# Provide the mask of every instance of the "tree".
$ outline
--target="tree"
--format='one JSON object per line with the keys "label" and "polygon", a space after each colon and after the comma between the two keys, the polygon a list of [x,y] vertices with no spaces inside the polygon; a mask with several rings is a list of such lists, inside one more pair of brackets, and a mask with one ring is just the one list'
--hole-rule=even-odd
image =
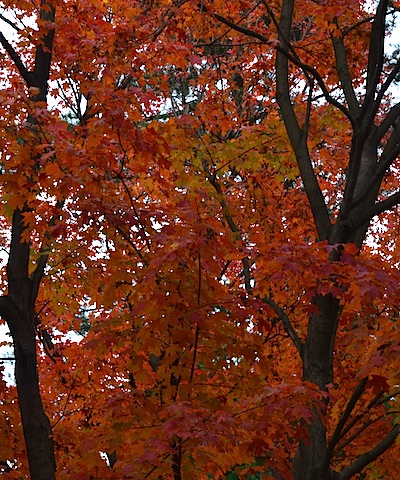
{"label": "tree", "polygon": [[[41,105],[46,101],[54,31],[46,25],[54,21],[54,6],[43,0],[39,14],[37,40],[32,68],[26,66],[16,51],[3,34],[0,34],[0,42],[5,50],[13,67],[8,80],[12,88],[2,90],[2,118],[5,131],[2,138],[3,190],[4,202],[11,218],[9,233],[11,238],[6,271],[8,292],[0,298],[0,315],[7,321],[13,340],[15,355],[15,371],[22,422],[32,478],[50,479],[54,478],[55,465],[50,423],[44,411],[39,390],[36,353],[35,312],[34,308],[40,283],[43,276],[48,256],[46,245],[46,238],[42,238],[41,245],[32,270],[30,263],[31,255],[29,241],[31,232],[27,225],[27,219],[36,213],[34,205],[38,194],[38,185],[32,177],[39,174],[40,153],[38,149],[43,143],[40,127],[40,122],[35,114],[36,106]],[[14,107],[14,103],[24,110],[23,123]],[[25,91],[21,93],[21,79],[25,84]],[[19,72],[16,79],[15,71]]]}
{"label": "tree", "polygon": [[[10,478],[54,479],[57,462],[57,478],[256,478],[335,479],[393,477],[398,470],[398,378],[399,365],[398,292],[398,123],[400,107],[391,88],[397,83],[400,65],[385,40],[396,18],[397,2],[377,1],[372,14],[361,2],[201,2],[49,1],[4,3],[0,20],[14,30],[15,37],[0,34],[8,75],[1,102],[2,142],[2,202],[3,245],[10,243],[0,312],[10,329],[15,351],[17,389],[27,456],[23,452],[13,386],[2,385],[3,433],[13,442],[2,454]],[[79,343],[65,338],[71,329],[85,334]]]}
{"label": "tree", "polygon": [[[296,158],[304,188],[309,201],[319,241],[326,241],[331,245],[336,245],[329,255],[332,262],[340,261],[344,245],[350,243],[361,249],[372,218],[397,204],[400,197],[395,187],[384,192],[384,200],[381,192],[384,176],[388,175],[399,154],[397,125],[398,121],[398,104],[388,108],[385,95],[399,71],[399,63],[392,64],[385,57],[385,43],[387,15],[392,7],[387,1],[379,1],[372,19],[360,16],[360,3],[354,3],[355,18],[339,19],[339,12],[334,10],[320,19],[327,26],[327,31],[319,30],[318,19],[313,20],[303,11],[296,21],[293,1],[283,1],[278,21],[269,5],[265,6],[276,26],[278,34],[276,62],[276,95],[282,117]],[[348,123],[349,146],[348,161],[340,166],[345,169],[343,193],[336,196],[335,215],[330,214],[326,197],[318,180],[318,158],[311,156],[309,139],[312,134],[313,111],[315,90],[331,106],[340,112]],[[310,314],[305,339],[301,340],[287,323],[287,329],[298,349],[303,365],[303,379],[315,383],[322,389],[333,382],[333,359],[338,323],[344,306],[340,301],[341,295],[317,291],[311,302],[318,309]],[[332,437],[331,444],[327,446],[325,425],[318,417],[310,427],[310,444],[301,443],[294,463],[296,479],[329,478],[329,465],[336,436]],[[339,474],[339,478],[350,478],[396,440],[400,428],[397,424],[375,449],[363,455]],[[332,65],[315,66],[314,62],[310,65],[308,45],[295,46],[293,40],[309,42],[310,36],[322,46],[330,50],[334,61]],[[302,74],[308,95],[298,108],[292,97],[290,64]],[[349,37],[360,30],[365,23],[371,24],[367,38],[361,33],[357,39],[365,45],[367,62],[361,60],[359,51],[352,55],[349,47],[353,44]],[[269,40],[254,30],[243,27],[217,15],[221,22],[264,43]],[[308,24],[299,39],[291,34],[303,23]],[[337,288],[345,288],[337,278],[335,274],[331,279]],[[332,93],[334,87],[339,89],[338,93]],[[338,435],[343,425],[338,425]],[[363,94],[357,94],[360,87]]]}

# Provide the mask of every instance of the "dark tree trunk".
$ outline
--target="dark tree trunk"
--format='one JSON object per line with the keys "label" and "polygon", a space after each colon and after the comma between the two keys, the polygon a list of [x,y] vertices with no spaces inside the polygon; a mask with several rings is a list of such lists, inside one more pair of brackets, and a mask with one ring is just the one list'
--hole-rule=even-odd
{"label": "dark tree trunk", "polygon": [[[39,287],[48,258],[48,247],[46,238],[43,239],[42,251],[39,259],[34,262],[36,270],[30,275],[30,248],[24,216],[25,212],[33,212],[33,208],[27,202],[22,209],[15,208],[12,219],[10,252],[7,265],[8,295],[0,297],[0,316],[7,322],[13,339],[16,363],[15,372],[21,416],[31,477],[32,480],[54,480],[56,469],[50,422],[44,411],[40,394],[36,352],[36,339],[34,310]],[[35,87],[40,90],[31,96],[32,103],[46,102],[52,55],[52,49],[55,30],[46,26],[55,22],[55,5],[51,0],[39,0],[39,18],[44,26],[40,26],[33,69],[29,70],[22,59],[3,35],[0,38],[0,43],[11,58],[21,77],[28,87]],[[32,130],[36,132],[38,145],[42,142],[42,135],[34,114],[29,113],[27,120]],[[34,178],[39,166],[34,148],[31,153],[34,164],[32,170]],[[14,192],[22,198],[23,192]]]}
{"label": "dark tree trunk", "polygon": [[[333,353],[340,306],[338,300],[329,295],[315,297],[314,303],[318,308],[318,313],[310,315],[307,337],[302,349],[303,365],[303,379],[317,385],[321,390],[326,391],[327,387],[333,380]],[[309,437],[307,442],[301,442],[297,452],[294,464],[296,480],[325,480],[331,478],[327,461],[327,448],[326,429],[324,419],[324,406],[321,411],[314,410],[315,416],[309,425],[308,432]]]}
{"label": "dark tree trunk", "polygon": [[[279,111],[295,154],[304,190],[308,198],[317,234],[316,241],[327,241],[334,249],[329,260],[335,262],[340,260],[341,249],[348,243],[354,244],[361,250],[371,219],[400,203],[400,191],[386,192],[387,198],[381,200],[379,196],[382,181],[400,155],[400,102],[394,104],[382,118],[380,111],[387,108],[385,96],[400,72],[400,62],[390,64],[385,57],[385,39],[387,35],[387,16],[391,9],[391,1],[379,0],[372,18],[366,69],[365,89],[362,95],[354,86],[351,66],[348,61],[349,44],[347,27],[341,30],[337,17],[332,18],[336,31],[331,36],[338,82],[336,86],[326,84],[323,76],[313,64],[303,63],[303,48],[296,49],[292,34],[296,27],[295,6],[300,3],[293,0],[282,0],[279,20],[268,2],[261,2],[277,28],[278,40],[276,44],[276,97],[279,107]],[[310,124],[315,100],[319,105],[321,97],[345,116],[352,128],[352,141],[344,176],[345,182],[344,192],[336,197],[340,204],[339,213],[334,217],[329,208],[315,168],[316,162],[309,149]],[[272,307],[281,320],[289,337],[293,342],[303,361],[303,379],[318,386],[321,391],[327,390],[326,385],[333,382],[333,356],[336,333],[341,307],[337,299],[330,295],[317,295],[313,302],[319,311],[309,317],[307,338],[303,341],[299,336],[284,308],[276,304],[272,298],[264,298],[265,303]],[[339,473],[332,472],[329,467],[335,442],[327,444],[325,422],[326,412],[324,406],[307,426],[310,441],[299,444],[293,467],[295,480],[348,480],[374,461],[394,443],[400,431],[399,423],[375,447],[361,455],[348,467]],[[270,44],[270,37],[214,13],[217,20],[235,30],[265,44]],[[298,110],[297,102],[292,102],[294,97],[293,80],[300,70],[303,74],[303,80],[308,92],[307,107],[308,115],[304,115],[304,105]]]}
{"label": "dark tree trunk", "polygon": [[33,274],[29,276],[30,245],[23,240],[24,233],[26,229],[24,225],[24,211],[28,211],[27,207],[22,211],[16,209],[13,213],[10,252],[7,266],[8,288],[8,295],[0,298],[0,316],[7,322],[13,339],[16,363],[15,371],[21,417],[30,471],[31,480],[54,480],[56,469],[50,422],[44,411],[40,395],[36,353],[36,337],[34,311],[34,307],[40,282],[48,258],[44,254],[37,263]]}
{"label": "dark tree trunk", "polygon": [[23,310],[19,318],[14,318],[9,324],[14,343],[15,359],[16,359],[15,372],[22,423],[31,476],[31,480],[55,480],[55,465],[53,444],[51,436],[51,428],[49,420],[44,411],[40,395],[36,353],[36,338],[32,315]]}

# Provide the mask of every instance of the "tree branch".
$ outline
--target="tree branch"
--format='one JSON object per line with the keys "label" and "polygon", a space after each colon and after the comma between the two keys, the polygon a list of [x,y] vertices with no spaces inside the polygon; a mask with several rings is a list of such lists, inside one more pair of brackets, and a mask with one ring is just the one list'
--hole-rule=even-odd
{"label": "tree branch", "polygon": [[[39,252],[40,256],[35,269],[31,275],[30,278],[32,282],[32,301],[35,301],[37,296],[41,280],[44,274],[45,268],[47,264],[49,258],[50,252],[50,236],[49,232],[47,232],[42,243],[41,247]],[[47,224],[50,228],[56,225],[56,221],[60,219],[60,215],[54,215]],[[65,201],[63,200],[58,200],[55,207],[57,210],[61,210],[64,205]]]}
{"label": "tree branch", "polygon": [[[400,117],[400,102],[392,107],[386,115],[384,119],[381,123],[377,128],[376,133],[376,137],[377,141],[381,140],[384,136],[391,126],[393,126]],[[400,59],[399,61],[399,70],[400,68]]]}
{"label": "tree branch", "polygon": [[46,101],[49,75],[52,56],[52,48],[54,37],[54,28],[48,26],[55,22],[55,8],[51,1],[41,0],[40,9],[40,18],[42,21],[47,23],[47,31],[43,36],[39,44],[36,49],[34,70],[33,71],[33,82],[30,84],[39,88],[41,92],[33,99],[36,101]]}
{"label": "tree branch", "polygon": [[21,58],[8,41],[4,36],[2,32],[0,32],[0,43],[6,51],[15,65],[18,71],[27,84],[30,85],[32,78],[32,74],[28,71],[23,62]]}
{"label": "tree branch", "polygon": [[[375,117],[381,105],[381,103],[385,94],[396,78],[400,70],[400,59],[398,59],[396,63],[393,67],[390,73],[382,85],[378,92],[375,100],[370,110],[369,115],[365,120],[364,118],[364,123],[371,122]],[[380,133],[382,139],[385,132]],[[384,120],[381,125],[384,124],[387,116],[386,116]],[[394,108],[392,107],[390,111]],[[379,126],[378,129],[379,132]]]}
{"label": "tree branch", "polygon": [[[327,102],[339,109],[349,120],[355,129],[358,130],[358,125],[355,118],[347,108],[331,96],[321,76],[315,68],[305,64],[299,59],[295,53],[293,55],[289,53],[289,50],[294,51],[289,41],[285,41],[280,32],[282,32],[281,25],[278,29],[279,37],[283,39],[277,45],[268,38],[261,34],[245,27],[240,26],[220,15],[214,13],[213,16],[222,23],[239,32],[259,40],[264,44],[271,45],[274,43],[273,47],[277,52],[282,53],[285,57],[302,70],[307,78],[309,73],[315,78]],[[291,24],[288,29],[290,33]],[[286,37],[289,38],[290,34]]]}
{"label": "tree branch", "polygon": [[380,0],[373,23],[370,39],[367,74],[367,92],[366,99],[364,103],[368,103],[369,97],[373,97],[379,82],[383,66],[384,52],[384,44],[386,29],[385,21],[389,0]]}
{"label": "tree branch", "polygon": [[384,53],[384,43],[386,31],[386,16],[389,0],[380,0],[372,26],[370,37],[367,72],[366,89],[366,94],[362,105],[361,116],[364,125],[369,125],[374,117],[377,109],[379,107],[374,100],[375,94],[380,81],[381,74],[383,69]]}
{"label": "tree branch", "polygon": [[[356,117],[360,108],[354,89],[347,60],[347,55],[344,43],[343,36],[338,37],[334,33],[331,34],[331,38],[335,53],[336,68],[349,109],[353,116]],[[336,21],[337,28],[339,27]]]}
{"label": "tree branch", "polygon": [[364,392],[368,382],[368,376],[362,379],[348,402],[346,407],[336,427],[332,437],[328,445],[328,453],[327,464],[329,465],[330,460],[335,447],[337,444],[341,436],[341,433],[355,406],[357,402],[360,398]]}
{"label": "tree branch", "polygon": [[0,20],[4,21],[6,23],[10,26],[16,31],[19,32],[22,30],[10,20],[4,16],[5,15],[0,14]]}
{"label": "tree branch", "polygon": [[379,162],[373,174],[365,186],[363,190],[354,200],[350,202],[350,208],[355,208],[364,201],[375,187],[379,186],[385,174],[396,159],[400,153],[400,123],[397,124],[384,149]]}
{"label": "tree branch", "polygon": [[275,312],[278,316],[282,323],[286,332],[292,341],[300,355],[303,359],[303,343],[300,338],[295,331],[289,318],[283,309],[270,298],[266,296],[262,298],[263,302],[270,306]]}
{"label": "tree branch", "polygon": [[326,239],[331,225],[327,208],[321,190],[314,172],[307,144],[307,139],[303,134],[298,122],[290,96],[288,58],[288,49],[294,5],[293,0],[284,0],[279,25],[279,43],[287,47],[277,48],[276,65],[277,99],[279,105],[289,138],[294,150],[304,185],[312,211],[319,238]]}
{"label": "tree branch", "polygon": [[362,216],[360,216],[357,220],[352,222],[352,228],[357,229],[375,216],[380,214],[392,208],[400,203],[400,190],[383,200],[376,203]]}
{"label": "tree branch", "polygon": [[0,317],[4,320],[9,324],[17,317],[18,311],[17,313],[17,308],[14,303],[10,297],[6,295],[7,296],[0,296]]}
{"label": "tree branch", "polygon": [[22,211],[18,208],[14,210],[12,221],[11,240],[9,256],[7,264],[7,269],[8,285],[10,296],[14,298],[18,298],[23,287],[28,278],[29,253],[30,249],[29,242],[23,240],[23,235],[26,229],[24,222],[24,213],[29,210],[25,207]]}
{"label": "tree branch", "polygon": [[[293,342],[301,357],[302,356],[303,346],[301,339],[298,336],[293,327],[289,318],[281,307],[277,304],[269,297],[264,297],[263,299],[264,303],[268,304],[278,315],[284,326],[285,331]],[[203,161],[203,166],[208,180],[219,195],[219,201],[226,219],[230,228],[233,233],[240,233],[240,230],[234,221],[230,213],[229,208],[224,199],[221,187],[215,177],[211,174],[206,161]],[[245,281],[245,288],[247,292],[250,292],[252,287],[250,282],[251,278],[250,271],[250,263],[248,257],[242,258],[244,279]]]}
{"label": "tree branch", "polygon": [[351,443],[364,431],[371,425],[381,420],[385,419],[389,415],[398,415],[400,412],[398,411],[395,411],[391,412],[386,412],[385,415],[382,415],[376,418],[371,418],[364,422],[364,424],[359,427],[353,434],[344,441],[338,445],[338,450],[340,451],[341,450]]}
{"label": "tree branch", "polygon": [[387,450],[389,449],[396,440],[397,437],[400,432],[400,424],[397,424],[385,438],[376,446],[356,459],[351,465],[338,474],[338,480],[348,480],[356,474],[361,472],[367,465],[374,461]]}

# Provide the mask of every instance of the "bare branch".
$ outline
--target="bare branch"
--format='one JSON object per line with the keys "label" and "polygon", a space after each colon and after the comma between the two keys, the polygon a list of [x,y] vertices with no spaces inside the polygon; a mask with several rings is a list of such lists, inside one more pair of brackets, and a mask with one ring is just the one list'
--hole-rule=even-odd
{"label": "bare branch", "polygon": [[0,20],[4,21],[6,23],[14,29],[15,31],[19,32],[22,30],[17,26],[10,20],[4,16],[5,15],[0,14]]}
{"label": "bare branch", "polygon": [[15,65],[18,71],[28,85],[30,85],[32,78],[32,74],[28,71],[23,62],[21,58],[12,46],[5,37],[1,31],[0,34],[0,43],[6,51]]}

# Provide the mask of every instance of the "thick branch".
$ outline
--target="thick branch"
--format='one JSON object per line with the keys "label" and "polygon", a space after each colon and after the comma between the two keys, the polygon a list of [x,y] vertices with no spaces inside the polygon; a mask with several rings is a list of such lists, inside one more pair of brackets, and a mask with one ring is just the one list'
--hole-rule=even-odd
{"label": "thick branch", "polygon": [[353,116],[356,117],[359,110],[359,106],[358,102],[353,86],[349,68],[347,59],[347,55],[344,43],[343,37],[341,36],[339,37],[332,33],[331,38],[335,53],[336,67],[338,74],[349,109]]}
{"label": "thick branch", "polygon": [[23,62],[21,58],[8,41],[4,36],[2,32],[0,32],[0,43],[6,51],[15,65],[18,71],[22,77],[29,86],[32,78],[32,74],[28,71]]}
{"label": "thick branch", "polygon": [[[376,133],[376,137],[377,141],[381,140],[384,136],[391,126],[393,126],[400,117],[400,102],[392,107],[386,115],[384,119],[381,123],[377,128]],[[400,66],[400,60],[399,62],[399,68]]]}
{"label": "thick branch", "polygon": [[386,29],[385,21],[389,0],[380,0],[372,27],[370,39],[367,76],[367,95],[364,104],[370,100],[369,97],[373,98],[374,94],[379,83],[380,77],[382,72],[384,55],[384,44]]}
{"label": "thick branch", "polygon": [[357,220],[352,222],[352,226],[355,230],[370,220],[375,216],[380,214],[392,208],[400,203],[400,190],[393,194],[384,200],[376,203],[362,216],[360,216]]}
{"label": "thick branch", "polygon": [[16,31],[19,32],[22,30],[10,20],[4,16],[5,15],[0,14],[0,20],[4,21],[6,23],[10,26]]}
{"label": "thick branch", "polygon": [[47,264],[50,251],[49,246],[47,249],[40,252],[40,256],[35,269],[31,276],[32,284],[32,301],[35,301],[37,296],[41,280],[44,274],[45,268]]}
{"label": "thick branch", "polygon": [[400,122],[398,121],[381,155],[380,159],[374,172],[370,179],[365,184],[364,188],[360,193],[351,203],[351,208],[355,208],[367,198],[371,191],[380,185],[384,176],[392,164],[398,157],[400,153]]}
{"label": "thick branch", "polygon": [[388,139],[380,158],[379,164],[382,164],[382,177],[386,172],[395,159],[397,158],[400,145],[400,120],[398,117],[393,125],[393,129]]}
{"label": "thick branch", "polygon": [[387,450],[390,448],[395,441],[400,431],[400,424],[397,424],[392,430],[377,446],[365,453],[359,457],[348,467],[341,472],[338,476],[338,480],[348,480],[358,473],[359,473],[368,465],[374,461]]}
{"label": "thick branch", "polygon": [[[301,69],[307,78],[311,75],[315,78],[327,102],[339,109],[349,120],[355,129],[357,130],[357,123],[355,118],[347,108],[331,96],[321,76],[316,69],[304,63],[294,54],[289,53],[289,50],[293,50],[289,40],[285,41],[284,38],[290,38],[290,34],[283,38],[282,33],[281,24],[279,24],[278,28],[280,43],[274,45],[275,50],[283,55],[295,65]],[[213,14],[215,18],[224,24],[237,31],[253,38],[255,38],[266,44],[272,44],[270,39],[259,33],[235,23],[218,14]],[[288,29],[290,30],[291,24]]]}
{"label": "thick branch", "polygon": [[24,221],[24,210],[16,209],[13,214],[12,225],[11,242],[9,256],[7,266],[7,271],[9,290],[10,296],[18,298],[21,290],[28,277],[29,253],[30,248],[29,243],[23,240],[23,235],[26,228],[23,223]]}
{"label": "thick branch", "polygon": [[277,99],[290,140],[295,152],[300,171],[306,192],[310,203],[319,237],[321,240],[326,239],[331,225],[327,208],[319,185],[313,169],[307,145],[307,140],[300,127],[290,97],[288,57],[287,54],[291,28],[294,4],[293,0],[285,0],[283,3],[279,27],[279,41],[281,45],[286,45],[282,50],[278,49],[276,60],[277,84]]}
{"label": "thick branch", "polygon": [[17,313],[17,308],[10,298],[11,297],[5,296],[0,296],[0,317],[8,323],[12,322],[17,316],[18,312]]}
{"label": "thick branch", "polygon": [[384,55],[384,44],[386,29],[385,21],[387,12],[388,0],[380,0],[372,26],[370,37],[367,72],[366,93],[362,106],[360,118],[362,121],[361,129],[371,124],[379,108],[385,89],[388,89],[386,82],[383,88],[378,94],[376,100],[375,98],[383,69]]}
{"label": "thick branch", "polygon": [[[373,121],[378,111],[381,106],[381,103],[385,94],[396,78],[400,70],[400,59],[398,59],[396,63],[393,67],[390,73],[386,79],[377,93],[375,100],[373,104],[370,109],[368,116],[364,118],[364,125]],[[385,132],[381,134],[381,138],[382,138]],[[386,117],[383,123],[381,124],[385,123]]]}
{"label": "thick branch", "polygon": [[40,94],[34,99],[37,101],[46,101],[48,83],[52,54],[52,48],[54,37],[54,29],[49,25],[55,22],[55,8],[51,3],[46,0],[41,0],[40,19],[48,24],[46,26],[47,31],[41,39],[41,43],[37,46],[35,58],[35,64],[33,72],[33,79],[34,85],[40,89]]}

